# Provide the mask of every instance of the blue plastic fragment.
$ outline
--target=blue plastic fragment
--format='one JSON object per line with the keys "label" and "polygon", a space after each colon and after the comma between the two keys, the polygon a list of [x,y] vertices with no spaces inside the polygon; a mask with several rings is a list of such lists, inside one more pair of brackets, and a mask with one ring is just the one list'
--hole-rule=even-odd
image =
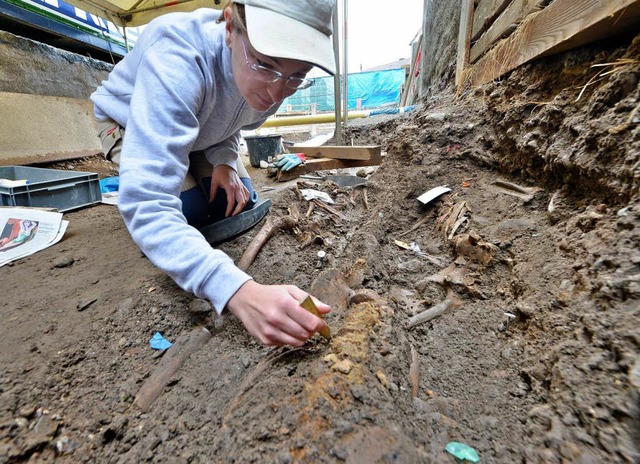
{"label": "blue plastic fragment", "polygon": [[156,332],[149,342],[152,349],[159,350],[165,350],[171,347],[172,343],[167,340],[158,332]]}
{"label": "blue plastic fragment", "polygon": [[459,459],[464,461],[465,460],[475,463],[481,462],[479,456],[475,449],[465,444],[457,442],[450,442],[446,445],[445,450]]}
{"label": "blue plastic fragment", "polygon": [[119,176],[112,177],[102,178],[99,182],[101,193],[105,193],[114,192],[119,190]]}

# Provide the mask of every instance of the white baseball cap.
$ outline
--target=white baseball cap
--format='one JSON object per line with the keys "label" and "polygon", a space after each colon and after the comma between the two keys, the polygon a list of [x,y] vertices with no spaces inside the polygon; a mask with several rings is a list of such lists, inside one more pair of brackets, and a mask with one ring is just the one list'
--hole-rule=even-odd
{"label": "white baseball cap", "polygon": [[253,47],[259,52],[268,56],[297,60],[307,62],[319,67],[331,74],[335,74],[336,68],[332,39],[332,15],[334,8],[335,0],[234,0],[235,3],[244,4],[245,8],[248,36]]}

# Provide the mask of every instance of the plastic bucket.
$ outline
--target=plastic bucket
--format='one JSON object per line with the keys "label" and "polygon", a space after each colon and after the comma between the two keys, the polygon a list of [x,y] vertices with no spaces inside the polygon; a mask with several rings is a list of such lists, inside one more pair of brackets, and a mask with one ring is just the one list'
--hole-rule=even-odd
{"label": "plastic bucket", "polygon": [[260,167],[260,161],[268,161],[268,158],[276,155],[281,152],[282,135],[272,134],[270,135],[258,135],[245,137],[246,142],[249,155],[249,159],[251,167]]}

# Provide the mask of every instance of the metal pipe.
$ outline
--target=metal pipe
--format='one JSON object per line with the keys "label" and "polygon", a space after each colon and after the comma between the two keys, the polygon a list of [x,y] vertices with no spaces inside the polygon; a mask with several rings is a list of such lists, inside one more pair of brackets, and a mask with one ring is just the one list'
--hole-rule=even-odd
{"label": "metal pipe", "polygon": [[335,127],[334,134],[337,145],[342,145],[342,131],[340,119],[341,109],[340,104],[341,100],[340,79],[340,64],[339,41],[338,3],[334,3],[333,19],[333,44],[336,68],[336,72],[334,75],[334,97]]}
{"label": "metal pipe", "polygon": [[342,110],[343,114],[342,118],[343,122],[343,126],[345,130],[348,122],[348,50],[348,38],[347,13],[348,7],[348,0],[343,0],[343,62],[344,66],[343,71],[343,95],[342,93],[343,101],[343,106]]}
{"label": "metal pipe", "polygon": [[[336,113],[327,113],[325,114],[311,115],[280,117],[269,117],[260,128],[277,127],[285,126],[302,125],[329,123],[336,121]],[[356,111],[348,113],[348,117],[352,119],[366,117],[371,113],[368,111]]]}

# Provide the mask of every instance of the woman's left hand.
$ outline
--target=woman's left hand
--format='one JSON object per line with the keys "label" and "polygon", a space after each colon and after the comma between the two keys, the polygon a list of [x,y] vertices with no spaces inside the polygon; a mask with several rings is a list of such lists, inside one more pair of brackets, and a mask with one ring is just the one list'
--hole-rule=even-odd
{"label": "woman's left hand", "polygon": [[211,183],[210,198],[210,202],[214,201],[219,187],[226,191],[227,203],[225,217],[235,216],[240,213],[249,201],[249,192],[240,179],[236,171],[227,165],[221,164],[213,168]]}

